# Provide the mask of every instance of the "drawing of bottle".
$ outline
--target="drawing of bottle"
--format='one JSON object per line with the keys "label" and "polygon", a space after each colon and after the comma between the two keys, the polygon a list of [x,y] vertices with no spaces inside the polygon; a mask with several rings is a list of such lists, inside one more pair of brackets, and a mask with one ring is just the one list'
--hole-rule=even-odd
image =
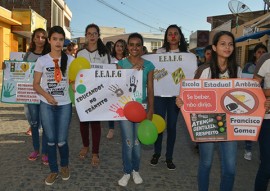
{"label": "drawing of bottle", "polygon": [[10,70],[10,72],[15,72],[15,63],[11,63]]}

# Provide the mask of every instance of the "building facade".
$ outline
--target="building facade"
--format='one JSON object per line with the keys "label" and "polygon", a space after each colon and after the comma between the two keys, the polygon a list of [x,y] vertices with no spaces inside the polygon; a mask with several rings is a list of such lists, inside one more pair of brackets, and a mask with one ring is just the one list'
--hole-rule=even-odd
{"label": "building facade", "polygon": [[1,6],[11,11],[15,9],[31,9],[38,13],[40,15],[47,20],[47,30],[48,30],[53,26],[58,25],[64,28],[66,34],[66,38],[71,39],[70,22],[72,17],[72,13],[67,5],[64,0],[11,0],[1,0],[0,2],[0,6]]}
{"label": "building facade", "polygon": [[[101,26],[100,28],[101,38],[104,44],[105,44],[109,41],[115,42],[119,39],[123,39],[123,40],[127,41],[129,34],[130,33],[126,33],[124,28],[109,27],[105,27]],[[153,49],[157,49],[161,47],[163,44],[163,42],[164,34],[159,34],[145,33],[141,33],[144,39],[144,44],[149,52],[152,52]],[[79,48],[83,48],[86,42],[85,41],[85,37],[79,37],[74,39],[74,41],[76,41],[79,47]]]}
{"label": "building facade", "polygon": [[[207,17],[207,22],[211,23],[211,31],[209,31],[209,40],[208,44],[211,44],[213,37],[217,31],[229,31],[233,33],[235,37],[236,41],[236,51],[237,61],[242,68],[252,57],[254,48],[258,43],[262,43],[268,47],[268,50],[270,50],[270,44],[269,40],[270,30],[270,13],[264,10],[261,11],[257,11],[245,14],[243,14],[241,18],[236,19],[236,15],[232,14],[225,15],[211,16]],[[196,31],[195,33],[191,34],[190,39],[190,50],[198,55],[202,54],[204,48],[198,45],[199,38],[197,34],[201,31]]]}
{"label": "building facade", "polygon": [[2,7],[0,7],[0,59],[1,69],[2,67],[2,62],[9,59],[10,52],[18,52],[19,50],[19,41],[22,40],[18,35],[14,34],[11,32],[12,28],[12,26],[20,26],[23,24],[22,23],[12,18],[12,12]]}

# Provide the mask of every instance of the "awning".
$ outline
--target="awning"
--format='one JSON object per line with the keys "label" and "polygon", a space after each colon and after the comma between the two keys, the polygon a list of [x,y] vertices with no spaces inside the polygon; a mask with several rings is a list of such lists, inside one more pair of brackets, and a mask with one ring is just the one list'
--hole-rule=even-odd
{"label": "awning", "polygon": [[260,38],[265,35],[270,35],[270,29],[268,30],[260,31],[256,33],[250,34],[240,37],[235,40],[236,42],[240,42],[250,39],[256,39]]}
{"label": "awning", "polygon": [[22,23],[18,21],[11,18],[3,17],[5,16],[0,15],[0,21],[1,21],[10,25],[22,25]]}

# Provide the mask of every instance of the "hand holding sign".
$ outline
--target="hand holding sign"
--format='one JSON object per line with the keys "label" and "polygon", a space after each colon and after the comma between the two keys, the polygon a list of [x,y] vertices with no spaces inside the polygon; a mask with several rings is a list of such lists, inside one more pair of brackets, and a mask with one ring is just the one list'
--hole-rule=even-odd
{"label": "hand holding sign", "polygon": [[86,58],[82,57],[78,57],[72,61],[69,68],[69,74],[68,72],[69,80],[71,81],[75,81],[77,75],[80,70],[85,69],[90,69],[91,67],[90,63]]}

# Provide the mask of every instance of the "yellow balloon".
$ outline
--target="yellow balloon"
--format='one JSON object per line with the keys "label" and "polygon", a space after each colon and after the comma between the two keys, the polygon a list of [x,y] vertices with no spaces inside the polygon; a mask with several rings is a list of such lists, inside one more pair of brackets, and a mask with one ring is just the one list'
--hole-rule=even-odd
{"label": "yellow balloon", "polygon": [[71,81],[75,81],[77,75],[80,70],[85,69],[89,69],[91,68],[91,64],[90,63],[86,58],[82,57],[78,57],[76,58],[72,61],[70,65],[68,74],[70,82]]}
{"label": "yellow balloon", "polygon": [[158,133],[161,133],[165,130],[166,124],[165,120],[159,115],[155,114],[153,114],[152,121],[156,127],[158,131]]}

